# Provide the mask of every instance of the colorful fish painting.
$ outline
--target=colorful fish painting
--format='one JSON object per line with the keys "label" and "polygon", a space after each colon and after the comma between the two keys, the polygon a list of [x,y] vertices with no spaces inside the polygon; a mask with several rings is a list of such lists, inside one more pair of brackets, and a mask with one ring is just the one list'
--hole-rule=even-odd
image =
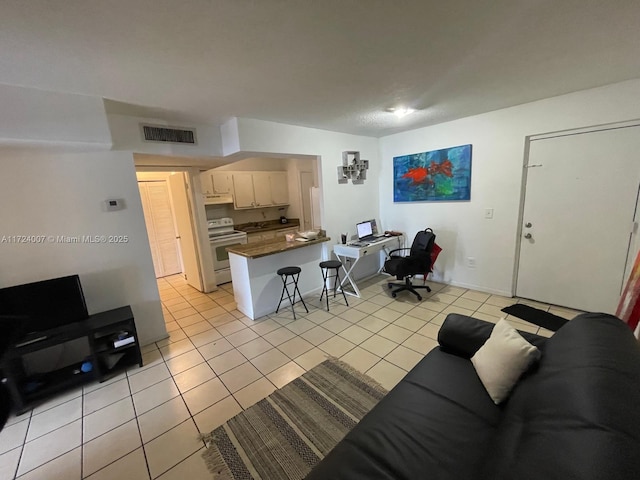
{"label": "colorful fish painting", "polygon": [[394,202],[433,201],[470,201],[471,175],[471,156],[472,144],[409,155],[394,157]]}
{"label": "colorful fish painting", "polygon": [[433,184],[434,182],[433,178],[429,178],[438,174],[442,174],[448,177],[452,177],[451,169],[452,165],[448,159],[446,159],[438,164],[436,162],[432,161],[429,167],[421,167],[413,168],[403,175],[402,178],[408,178],[412,179],[414,185],[426,182]]}

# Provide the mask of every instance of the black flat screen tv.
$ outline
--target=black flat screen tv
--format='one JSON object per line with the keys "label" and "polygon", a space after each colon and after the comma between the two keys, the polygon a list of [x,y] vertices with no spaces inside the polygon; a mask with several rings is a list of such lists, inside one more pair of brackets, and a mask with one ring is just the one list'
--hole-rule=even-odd
{"label": "black flat screen tv", "polygon": [[25,318],[25,322],[21,327],[23,335],[51,329],[88,318],[88,313],[79,277],[78,274],[0,289],[0,316]]}

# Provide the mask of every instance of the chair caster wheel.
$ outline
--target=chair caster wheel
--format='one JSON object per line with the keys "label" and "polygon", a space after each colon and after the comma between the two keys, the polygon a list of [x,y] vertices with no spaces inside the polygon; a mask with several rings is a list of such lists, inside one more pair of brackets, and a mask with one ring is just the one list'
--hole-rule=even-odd
{"label": "chair caster wheel", "polygon": [[388,285],[389,290],[390,289],[394,286],[390,283]]}
{"label": "chair caster wheel", "polygon": [[397,297],[397,294],[396,293],[392,293],[392,297],[395,298]]}
{"label": "chair caster wheel", "polygon": [[422,299],[422,298],[419,294],[417,297],[418,301],[421,301]]}

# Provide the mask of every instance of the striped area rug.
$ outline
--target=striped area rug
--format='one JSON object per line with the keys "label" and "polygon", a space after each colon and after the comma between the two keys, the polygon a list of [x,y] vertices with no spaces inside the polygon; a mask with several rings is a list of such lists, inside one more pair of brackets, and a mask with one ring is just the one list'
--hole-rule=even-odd
{"label": "striped area rug", "polygon": [[208,446],[203,455],[214,480],[260,480],[303,479],[318,462],[383,398],[387,391],[371,378],[357,371],[345,363],[334,359],[328,359],[300,377],[236,416],[204,437]]}

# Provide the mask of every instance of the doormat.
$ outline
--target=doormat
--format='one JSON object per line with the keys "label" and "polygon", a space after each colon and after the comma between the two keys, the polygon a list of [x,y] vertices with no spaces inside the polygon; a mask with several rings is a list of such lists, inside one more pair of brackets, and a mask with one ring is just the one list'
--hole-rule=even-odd
{"label": "doormat", "polygon": [[388,392],[375,381],[339,360],[328,359],[303,375],[236,416],[209,434],[202,436],[208,446],[203,455],[214,480],[235,480],[244,479],[267,480],[301,480]]}
{"label": "doormat", "polygon": [[556,331],[569,321],[566,319],[544,311],[524,304],[516,304],[500,309],[506,313],[527,321],[552,331]]}

